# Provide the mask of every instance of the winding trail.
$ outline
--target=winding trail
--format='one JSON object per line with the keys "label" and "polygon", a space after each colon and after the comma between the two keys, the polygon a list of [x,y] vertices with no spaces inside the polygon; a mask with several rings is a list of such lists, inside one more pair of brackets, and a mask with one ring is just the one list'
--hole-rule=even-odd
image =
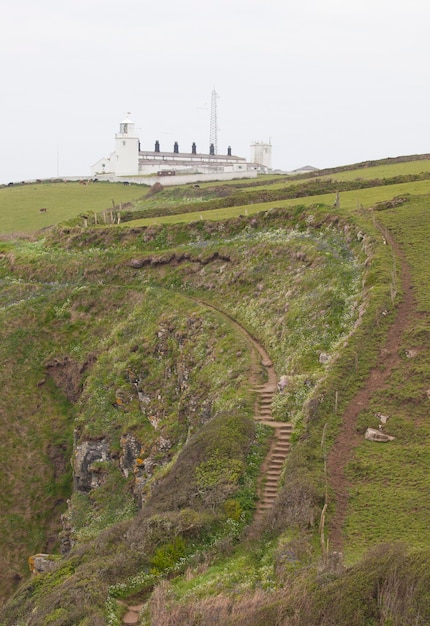
{"label": "winding trail", "polygon": [[[274,395],[277,389],[277,376],[272,362],[268,354],[260,343],[239,323],[226,312],[207,302],[196,298],[190,298],[200,305],[213,310],[229,322],[245,339],[251,348],[252,358],[250,381],[256,394],[256,398],[254,410],[254,418],[256,422],[269,426],[274,430],[273,440],[262,466],[258,484],[258,502],[252,525],[257,526],[267,511],[271,509],[277,497],[279,484],[284,464],[290,448],[290,439],[292,431],[292,424],[273,420],[271,407]],[[122,620],[122,626],[131,626],[140,624],[139,614],[144,604],[129,605],[124,601],[120,602],[127,607],[127,612]],[[263,383],[259,382],[263,379],[267,380]]]}
{"label": "winding trail", "polygon": [[[228,321],[245,339],[250,346],[253,356],[250,379],[256,394],[256,398],[254,410],[254,418],[256,422],[269,426],[274,430],[274,436],[270,448],[262,466],[259,481],[257,510],[254,516],[253,525],[257,525],[267,510],[271,509],[277,497],[279,484],[284,464],[290,448],[290,441],[292,430],[292,424],[273,420],[271,407],[274,395],[277,389],[277,376],[272,361],[263,346],[238,322],[223,310],[206,301],[194,299],[200,304],[215,311]],[[265,378],[266,382],[260,384],[260,381]]]}
{"label": "winding trail", "polygon": [[393,249],[393,256],[399,260],[401,264],[400,277],[403,297],[397,309],[394,321],[388,332],[384,343],[380,349],[375,367],[371,370],[363,386],[350,402],[343,414],[341,430],[328,456],[327,465],[329,483],[335,493],[335,512],[329,523],[329,541],[330,549],[336,551],[343,551],[343,530],[347,514],[349,489],[351,485],[346,476],[345,469],[348,463],[353,457],[355,448],[362,443],[364,437],[356,432],[356,423],[359,413],[369,405],[372,394],[386,383],[393,370],[401,361],[398,349],[403,333],[411,321],[416,315],[416,305],[412,290],[412,282],[410,272],[402,251],[385,228],[377,224],[386,242]]}

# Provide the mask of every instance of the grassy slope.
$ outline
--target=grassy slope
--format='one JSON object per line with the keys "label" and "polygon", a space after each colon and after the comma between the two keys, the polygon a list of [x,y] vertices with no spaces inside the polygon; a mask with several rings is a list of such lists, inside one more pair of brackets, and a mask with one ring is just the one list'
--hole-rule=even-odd
{"label": "grassy slope", "polygon": [[[0,188],[0,234],[23,233],[30,233],[53,225],[80,214],[87,214],[95,211],[100,212],[106,209],[109,211],[112,207],[112,200],[116,204],[134,201],[147,193],[143,187],[135,185],[125,186],[121,184],[102,183],[83,185],[77,183],[51,183],[20,185]],[[39,208],[47,208],[46,213],[40,213]]]}
{"label": "grassy slope", "polygon": [[[145,218],[126,223],[122,227],[145,226],[164,224],[171,224],[179,222],[189,223],[198,220],[214,220],[227,219],[240,216],[249,216],[276,208],[287,208],[296,206],[311,207],[318,209],[319,205],[333,206],[336,199],[335,193],[330,193],[295,199],[281,200],[263,203],[210,210],[202,212],[188,213],[171,216],[164,216],[149,218]],[[341,207],[352,211],[362,206],[367,208],[376,203],[407,194],[419,195],[430,193],[430,181],[418,181],[413,183],[404,183],[381,187],[341,192],[340,197]]]}
{"label": "grassy slope", "polygon": [[352,484],[350,511],[346,526],[347,550],[353,554],[361,553],[364,545],[370,546],[373,542],[406,540],[410,545],[421,547],[427,545],[427,532],[430,509],[427,496],[428,486],[428,475],[427,470],[430,458],[430,424],[428,418],[428,374],[430,366],[430,355],[427,349],[427,340],[430,330],[428,318],[430,307],[428,292],[430,273],[426,251],[430,230],[429,212],[430,202],[428,197],[412,200],[397,208],[379,212],[377,219],[392,232],[395,239],[404,251],[406,261],[411,269],[414,296],[416,300],[416,311],[411,311],[409,324],[396,349],[401,358],[384,387],[374,392],[369,405],[360,415],[358,428],[363,429],[366,425],[377,428],[378,422],[375,415],[378,411],[391,417],[385,429],[397,439],[392,445],[376,447],[364,442],[357,450],[355,460],[350,464],[349,473]]}
{"label": "grassy slope", "polygon": [[[287,242],[278,235],[268,234],[255,246],[259,238],[251,237],[245,222],[236,228],[240,231],[245,226],[242,238],[232,233],[231,240],[221,231],[223,249],[236,256],[237,272],[210,265],[196,273],[195,269],[178,267],[174,271],[163,269],[142,272],[139,280],[144,284],[160,284],[174,289],[186,287],[187,292],[203,294],[210,299],[222,300],[223,305],[261,337],[274,353],[279,373],[285,368],[295,368],[296,389],[277,409],[281,418],[284,413],[300,413],[303,396],[302,375],[307,379],[312,362],[301,347],[304,339],[299,335],[288,345],[291,333],[275,338],[277,330],[265,323],[271,319],[279,329],[278,319],[282,318],[281,328],[290,329],[315,326],[315,337],[322,338],[321,328],[317,321],[325,316],[311,314],[327,308],[322,295],[318,295],[317,285],[329,280],[329,273],[339,274],[336,266],[327,265],[326,270],[317,253],[318,249],[342,261],[340,242],[330,244],[330,232],[311,237],[298,233],[296,242],[289,237],[290,261],[296,270],[286,272],[277,251],[285,248]],[[392,425],[401,433],[408,432],[409,439],[401,438],[393,445],[380,448],[366,444],[357,449],[356,457],[350,468],[350,477],[353,483],[350,513],[347,522],[348,551],[355,560],[369,545],[386,540],[410,540],[411,545],[427,546],[427,535],[423,532],[428,522],[429,513],[424,503],[427,429],[425,419],[425,379],[428,369],[425,350],[415,359],[404,359],[404,368],[394,373],[388,389],[380,391],[371,402],[375,404],[360,421],[360,429],[375,409],[383,405],[393,409]],[[76,280],[82,285],[66,292],[58,292],[49,306],[56,322],[51,341],[45,353],[47,357],[57,353],[61,345],[62,353],[71,351],[83,358],[83,345],[87,351],[91,345],[92,326],[82,329],[94,318],[95,341],[100,342],[100,335],[106,334],[108,344],[117,336],[127,337],[127,341],[133,342],[132,327],[122,324],[108,333],[101,333],[100,329],[112,323],[113,318],[101,311],[107,304],[118,290],[107,289],[98,308],[94,309],[95,295],[100,293],[97,287],[92,288],[91,297],[78,291],[89,278],[96,284],[104,276],[116,277],[117,270],[113,269],[117,262],[136,255],[137,250],[145,251],[141,241],[133,243],[129,253],[110,250],[105,259],[94,253],[80,255],[76,252],[68,252],[70,258],[63,265],[60,261],[64,252],[53,252],[42,248],[30,249],[24,247],[20,254],[12,245],[16,259],[15,281],[7,281],[4,285],[10,299],[9,314],[14,302],[23,301],[20,306],[25,309],[25,301],[38,302],[37,309],[33,307],[32,320],[27,322],[29,329],[38,328],[42,319],[47,320],[43,293],[40,298],[34,293],[38,284],[35,278],[43,281],[45,273],[48,277],[54,265],[59,279]],[[295,478],[297,468],[321,468],[321,458],[318,452],[324,419],[330,420],[327,432],[328,442],[333,441],[339,421],[333,414],[333,389],[343,390],[336,398],[339,414],[353,390],[376,357],[376,349],[388,321],[380,316],[380,312],[389,302],[389,281],[392,265],[389,252],[381,246],[379,250],[373,243],[381,240],[369,216],[357,210],[357,192],[347,192],[341,196],[341,213],[346,219],[354,221],[358,227],[368,231],[367,253],[372,255],[373,261],[367,273],[368,299],[368,323],[364,319],[357,336],[358,345],[367,345],[367,353],[357,361],[357,351],[352,340],[348,349],[316,389],[321,391],[319,407],[312,418],[307,442],[298,446],[289,463],[289,476]],[[424,315],[427,311],[425,255],[420,251],[425,249],[427,233],[422,224],[428,222],[426,212],[427,200],[423,198],[406,204],[399,208],[378,213],[378,219],[394,231],[400,243],[404,243],[407,256],[413,270],[415,288],[423,317],[419,326],[411,329],[401,350],[421,346],[427,331]],[[291,528],[285,527],[286,514],[282,525],[277,521],[291,497],[286,480],[287,488],[273,517],[273,525],[280,534],[280,543],[267,544],[264,549],[271,557],[265,559],[249,553],[246,557],[237,556],[212,572],[214,590],[236,588],[235,577],[238,572],[248,572],[242,579],[242,592],[252,588],[255,581],[261,579],[268,588],[278,585],[289,572],[284,567],[276,573],[272,567],[282,555],[282,545],[290,545],[298,524],[291,522]],[[16,335],[15,344],[10,343],[5,359],[10,363],[11,372],[16,371],[15,360],[29,368],[35,384],[38,376],[43,374],[43,357],[32,368],[27,353],[23,355],[15,347],[29,344],[13,331],[12,321],[17,315],[8,317],[4,310],[8,338]],[[360,202],[365,205],[397,195],[399,190],[392,187],[360,190]],[[308,228],[314,220],[319,221],[326,211],[321,207],[318,212],[305,213],[299,218],[300,228]],[[401,185],[401,193],[428,192],[425,183]],[[240,260],[247,256],[249,250],[253,250],[255,257],[251,265],[243,264],[244,275],[241,275]],[[331,349],[311,338],[313,359],[322,349]],[[197,576],[191,586],[197,589],[201,586],[209,594],[211,586],[206,584]],[[193,248],[200,254],[208,248],[197,235]],[[414,508],[413,532],[409,533],[407,510]],[[390,523],[399,507],[399,494],[406,515],[399,513],[395,523]],[[347,362],[352,358],[354,366],[345,380]],[[129,273],[118,277],[122,282],[135,280]],[[309,557],[309,548],[303,548],[304,552],[299,560],[306,561]],[[282,310],[287,299],[294,306],[292,311]],[[284,275],[293,277],[297,273],[292,284],[281,279]],[[63,339],[70,334],[74,336],[68,348]],[[160,232],[158,249],[167,245]],[[103,385],[107,382],[99,376],[95,376],[95,383]],[[398,380],[410,380],[410,384],[403,389]],[[71,441],[66,430],[60,443]],[[115,373],[113,369],[111,388],[115,394]],[[332,319],[339,333],[340,317]],[[192,227],[201,235],[204,230],[198,224]],[[314,294],[314,301],[305,302],[308,293]],[[188,597],[196,598],[196,591],[187,591]],[[41,444],[34,435],[34,450]],[[230,217],[235,214],[236,209],[225,210]],[[26,283],[16,284],[16,278],[26,279]],[[127,366],[127,350],[121,357]],[[129,291],[122,288],[119,300]],[[297,201],[287,201],[284,206],[295,205]],[[80,316],[82,324],[80,329],[75,326]],[[57,414],[66,415],[67,411],[57,409]],[[315,197],[308,200],[310,205],[318,201]],[[379,321],[379,329],[374,328],[374,319]],[[352,288],[352,274],[346,281]],[[329,302],[337,289],[333,285]],[[240,304],[237,298],[238,285],[241,295]],[[315,277],[315,269],[322,272],[320,277]],[[263,207],[251,206],[249,212]],[[81,421],[88,423],[83,411]],[[260,284],[264,287],[255,291],[255,286]],[[361,201],[361,194],[367,195],[365,201]],[[347,299],[351,296],[344,292],[343,297]],[[317,367],[313,376],[319,377]],[[88,404],[87,415],[92,411]],[[178,586],[178,594],[184,594]],[[255,306],[260,299],[261,307]],[[257,229],[264,228],[260,222]],[[28,414],[34,416],[30,407]]]}

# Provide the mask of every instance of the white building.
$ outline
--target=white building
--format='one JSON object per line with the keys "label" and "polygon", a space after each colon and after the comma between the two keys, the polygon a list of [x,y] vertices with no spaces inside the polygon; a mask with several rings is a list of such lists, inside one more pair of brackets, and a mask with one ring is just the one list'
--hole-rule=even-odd
{"label": "white building", "polygon": [[230,146],[225,155],[216,154],[212,145],[208,153],[199,153],[194,142],[190,147],[190,151],[180,153],[178,142],[173,143],[172,151],[162,151],[159,141],[155,141],[154,151],[144,151],[140,149],[140,142],[135,130],[134,124],[128,117],[120,123],[120,132],[115,135],[115,150],[107,157],[101,159],[91,167],[91,176],[110,178],[114,177],[165,176],[182,174],[187,175],[213,175],[217,178],[238,177],[255,177],[257,172],[266,171],[270,168],[262,161],[257,159],[262,158],[259,152],[255,152],[256,159],[251,159],[248,163],[245,158],[232,155]]}
{"label": "white building", "polygon": [[108,157],[104,157],[91,167],[91,175],[97,175],[112,174],[115,176],[135,176],[139,174],[139,139],[135,131],[134,124],[128,117],[120,123],[120,132],[115,134],[115,151]]}
{"label": "white building", "polygon": [[270,139],[269,142],[255,141],[251,146],[251,162],[256,163],[263,166],[264,168],[271,169],[272,147]]}

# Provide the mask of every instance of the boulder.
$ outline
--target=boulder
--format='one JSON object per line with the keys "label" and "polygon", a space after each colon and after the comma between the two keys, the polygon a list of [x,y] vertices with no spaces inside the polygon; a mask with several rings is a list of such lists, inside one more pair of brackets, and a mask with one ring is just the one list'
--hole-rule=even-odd
{"label": "boulder", "polygon": [[391,441],[395,439],[395,437],[387,435],[379,430],[371,428],[368,428],[366,431],[364,436],[366,440],[377,442],[387,442]]}
{"label": "boulder", "polygon": [[387,422],[390,416],[385,415],[379,412],[378,412],[374,415],[380,420],[381,424],[385,425]]}
{"label": "boulder", "polygon": [[30,570],[33,575],[44,574],[42,573],[50,572],[54,570],[56,565],[56,561],[52,557],[51,555],[47,554],[38,553],[29,557],[28,562]]}

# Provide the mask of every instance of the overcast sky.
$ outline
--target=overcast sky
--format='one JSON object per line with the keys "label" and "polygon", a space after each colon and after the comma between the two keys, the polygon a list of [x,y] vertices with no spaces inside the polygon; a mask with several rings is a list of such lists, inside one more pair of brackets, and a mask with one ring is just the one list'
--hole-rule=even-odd
{"label": "overcast sky", "polygon": [[0,183],[53,176],[89,175],[91,165],[114,150],[114,135],[128,110],[137,127],[142,149],[152,150],[157,138],[163,150],[171,150],[177,140],[181,151],[188,151],[195,140],[198,151],[207,152],[209,141],[211,91],[217,89],[218,152],[223,153],[230,144],[234,154],[249,158],[251,141],[272,139],[272,167],[290,171],[306,164],[321,168],[372,159],[430,152],[429,123],[430,108],[429,53],[430,3],[426,0],[217,0],[72,0],[64,3],[57,0],[11,0],[2,7],[0,22],[1,111]]}

